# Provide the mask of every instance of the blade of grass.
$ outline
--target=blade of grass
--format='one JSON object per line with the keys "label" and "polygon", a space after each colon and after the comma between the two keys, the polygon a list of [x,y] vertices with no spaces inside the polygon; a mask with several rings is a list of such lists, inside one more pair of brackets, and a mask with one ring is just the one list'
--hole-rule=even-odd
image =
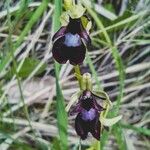
{"label": "blade of grass", "polygon": [[20,8],[17,13],[16,16],[14,23],[14,27],[16,24],[20,19],[21,18],[23,18],[21,17],[25,14],[24,13],[28,8],[29,1],[27,0],[21,0],[20,4]]}
{"label": "blade of grass", "polygon": [[[21,98],[21,102],[23,103],[23,107],[25,115],[29,124],[30,129],[33,131],[34,134],[34,131],[30,122],[30,118],[29,116],[28,109],[25,103],[22,89],[20,80],[17,70],[17,65],[14,55],[13,51],[14,47],[12,41],[12,34],[13,30],[11,29],[13,29],[11,19],[11,17],[9,13],[9,6],[10,2],[11,1],[7,0],[7,9],[8,11],[7,16],[8,20],[9,32],[8,38],[8,42],[7,46],[9,50],[10,48],[10,53],[12,58],[13,64],[14,73],[15,73],[17,81],[20,94]],[[35,134],[34,135],[36,138]]]}
{"label": "blade of grass", "polygon": [[116,138],[118,144],[118,148],[121,150],[126,150],[127,149],[126,146],[125,138],[124,137],[121,126],[119,124],[115,124],[113,127],[112,133],[113,133]]}
{"label": "blade of grass", "polygon": [[[67,125],[68,123],[67,118],[67,114],[65,110],[64,99],[61,88],[60,89],[59,80],[59,75],[60,65],[56,62],[55,61],[54,67],[55,71],[56,83],[56,98],[57,102],[56,104],[57,118],[57,122],[59,134],[62,150],[64,150],[68,149],[67,130]],[[53,20],[53,31],[55,32],[59,29],[60,25],[60,21],[59,19],[61,14],[62,6],[62,1],[60,0],[55,0],[55,6]]]}
{"label": "blade of grass", "polygon": [[121,127],[126,129],[130,129],[138,133],[138,134],[142,134],[145,135],[150,136],[150,130],[145,128],[139,127],[132,126],[134,125],[120,123],[120,125]]}
{"label": "blade of grass", "polygon": [[[124,72],[124,68],[121,58],[117,49],[116,46],[113,45],[109,36],[102,23],[99,19],[97,15],[91,8],[87,7],[87,9],[88,11],[95,21],[97,25],[102,31],[102,32],[104,35],[105,39],[108,44],[108,45],[111,50],[112,55],[114,60],[115,60],[116,69],[118,70],[119,74],[119,81],[120,87],[119,94],[117,100],[117,107],[119,108],[120,103],[121,99],[123,96],[124,79],[125,77]],[[117,110],[116,115],[118,111],[119,110]],[[86,4],[85,5],[86,7]]]}
{"label": "blade of grass", "polygon": [[16,75],[17,80],[20,94],[21,95],[21,99],[24,106],[23,109],[24,107],[24,112],[30,124],[30,122],[29,115],[27,107],[25,104],[23,94],[21,85],[20,81],[19,76],[16,70],[17,66],[13,51],[14,46],[13,48],[12,37],[12,25],[9,12],[9,2],[10,4],[9,0],[7,0],[7,4],[8,16],[7,14],[8,22],[9,29],[8,42],[8,46],[7,44],[8,49],[11,49],[10,52],[13,62],[13,70]]}
{"label": "blade of grass", "polygon": [[[123,96],[124,80],[125,77],[124,72],[124,68],[121,58],[117,49],[115,45],[113,44],[112,43],[110,38],[101,21],[98,17],[96,13],[83,2],[87,9],[90,15],[92,16],[96,23],[99,29],[101,29],[106,41],[108,45],[111,50],[112,55],[114,60],[115,60],[115,64],[117,71],[118,69],[119,75],[119,94],[117,98],[117,103],[116,107],[117,107],[116,111],[112,113],[111,114],[112,117],[118,114],[120,103]],[[101,145],[101,149],[103,149],[103,147],[107,139],[108,139],[108,134],[104,136],[107,137],[107,138],[103,139],[103,134],[101,140],[102,144]]]}
{"label": "blade of grass", "polygon": [[[143,11],[138,14],[132,16],[117,23],[113,24],[112,25],[105,28],[106,31],[108,31],[112,29],[116,28],[123,25],[127,24],[136,20],[140,18],[138,17],[140,17],[146,14],[147,12],[148,11]],[[93,33],[92,36],[95,36],[103,32],[101,29],[100,30]]]}
{"label": "blade of grass", "polygon": [[[13,53],[15,53],[17,47],[21,44],[24,39],[24,38],[31,29],[33,26],[38,20],[43,13],[45,11],[48,4],[48,0],[43,0],[40,6],[36,9],[35,13],[34,13],[29,21],[23,30],[18,38],[17,42],[14,44],[14,49]],[[5,68],[10,60],[13,60],[11,59],[11,55],[9,52],[3,59],[1,62],[0,67],[0,72],[2,72]]]}
{"label": "blade of grass", "polygon": [[97,89],[102,90],[101,82],[100,81],[98,78],[98,76],[92,61],[88,53],[88,51],[86,54],[87,62],[92,73],[93,78],[94,77],[97,87]]}

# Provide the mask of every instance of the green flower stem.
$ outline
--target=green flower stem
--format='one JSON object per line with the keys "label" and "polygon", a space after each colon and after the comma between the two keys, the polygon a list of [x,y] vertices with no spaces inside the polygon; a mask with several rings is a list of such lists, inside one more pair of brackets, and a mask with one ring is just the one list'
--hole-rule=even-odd
{"label": "green flower stem", "polygon": [[78,80],[80,89],[82,89],[83,85],[82,87],[82,77],[79,65],[75,65],[77,66],[74,66],[75,73],[77,80]]}

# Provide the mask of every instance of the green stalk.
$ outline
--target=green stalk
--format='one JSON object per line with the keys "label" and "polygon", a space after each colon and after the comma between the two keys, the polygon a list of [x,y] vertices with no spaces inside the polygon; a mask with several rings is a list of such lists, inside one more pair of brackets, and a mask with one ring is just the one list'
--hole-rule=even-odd
{"label": "green stalk", "polygon": [[120,123],[120,125],[122,128],[129,129],[135,131],[139,134],[141,135],[142,134],[148,136],[150,136],[150,129],[149,129],[142,127],[137,127],[133,125]]}
{"label": "green stalk", "polygon": [[[56,102],[57,116],[57,123],[58,129],[62,150],[67,150],[68,148],[68,141],[67,136],[68,138],[67,131],[67,126],[68,122],[67,118],[67,114],[65,110],[64,98],[62,92],[61,88],[59,84],[59,75],[60,67],[61,67],[55,60],[54,65],[56,81],[56,98],[57,104]],[[61,14],[62,6],[62,1],[60,0],[55,0],[55,5],[53,21],[53,31],[55,32],[59,29],[60,25],[60,23],[59,19]]]}
{"label": "green stalk", "polygon": [[82,78],[80,77],[82,77],[79,65],[75,65],[77,66],[74,66],[75,74],[79,84],[80,89],[82,89]]}

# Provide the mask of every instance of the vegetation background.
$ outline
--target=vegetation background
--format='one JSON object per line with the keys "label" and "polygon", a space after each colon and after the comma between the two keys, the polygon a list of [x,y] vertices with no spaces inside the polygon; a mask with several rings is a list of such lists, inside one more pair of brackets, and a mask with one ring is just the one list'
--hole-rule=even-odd
{"label": "vegetation background", "polygon": [[[97,149],[94,140],[90,135],[87,140],[80,143],[79,138],[76,134],[74,128],[74,116],[69,116],[66,118],[64,107],[70,100],[71,95],[79,89],[78,83],[75,78],[74,73],[73,66],[68,63],[62,66],[54,65],[51,50],[52,43],[51,39],[54,32],[60,26],[59,19],[60,13],[64,10],[62,0],[57,0],[53,1],[49,0],[1,0],[0,3],[0,150],[48,150],[52,149],[57,150],[66,149],[60,144],[64,142],[68,149],[74,150],[81,149],[80,144],[82,144],[82,149],[91,150]],[[90,72],[93,77],[93,84],[99,88],[103,88],[109,95],[114,106],[108,115],[109,118],[116,110],[119,110],[119,114],[123,115],[123,119],[118,123],[108,132],[103,132],[101,140],[101,149],[108,150],[150,150],[150,131],[149,127],[150,119],[150,97],[149,93],[150,83],[150,6],[150,0],[83,0],[84,4],[87,9],[87,13],[91,19],[93,24],[91,30],[92,46],[88,53],[85,61],[81,66],[81,73]],[[66,135],[60,126],[61,124],[68,133]],[[59,85],[56,91],[55,84],[57,82]],[[61,82],[55,81],[56,76]],[[60,66],[59,73],[57,71]]]}

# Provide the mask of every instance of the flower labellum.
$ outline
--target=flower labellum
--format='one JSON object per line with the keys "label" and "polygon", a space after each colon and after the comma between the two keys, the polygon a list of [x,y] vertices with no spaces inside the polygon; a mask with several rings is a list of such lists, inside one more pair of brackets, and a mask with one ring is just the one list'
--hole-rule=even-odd
{"label": "flower labellum", "polygon": [[76,118],[75,121],[75,129],[77,133],[81,138],[83,140],[87,138],[89,131],[93,136],[93,137],[97,139],[98,141],[100,138],[100,134],[101,124],[99,120],[100,114],[100,112],[104,110],[104,108],[97,103],[95,97],[95,96],[91,91],[87,90],[85,90],[81,95],[78,102],[71,112],[69,113],[71,114],[78,113]]}
{"label": "flower labellum", "polygon": [[87,32],[84,28],[81,21],[81,18],[74,19],[70,18],[67,26],[62,26],[55,34],[52,39],[53,41],[52,53],[55,60],[59,63],[63,64],[67,62],[69,59],[70,64],[75,65],[81,64],[85,58],[86,48],[90,43],[90,38]]}

